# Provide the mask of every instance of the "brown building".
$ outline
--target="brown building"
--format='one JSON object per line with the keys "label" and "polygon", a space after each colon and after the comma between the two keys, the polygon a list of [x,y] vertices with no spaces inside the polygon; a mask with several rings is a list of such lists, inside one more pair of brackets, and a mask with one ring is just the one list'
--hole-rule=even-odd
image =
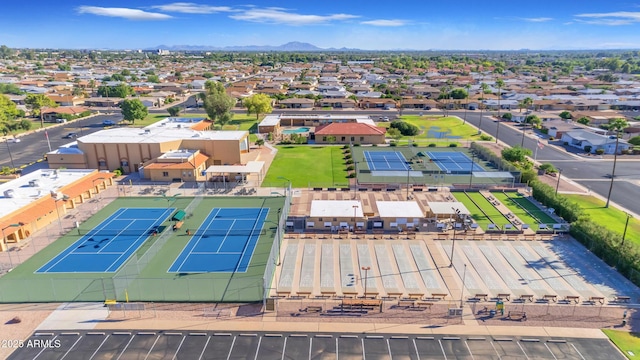
{"label": "brown building", "polygon": [[333,143],[342,144],[356,143],[363,144],[385,144],[385,139],[386,129],[363,123],[332,123],[317,127],[315,131],[315,139],[316,143],[321,144]]}
{"label": "brown building", "polygon": [[156,159],[150,161],[142,167],[144,174],[144,178],[154,181],[174,181],[179,179],[181,181],[203,181],[207,179],[203,172],[207,169],[206,163],[209,157],[203,154],[198,150],[179,150],[165,153]]}

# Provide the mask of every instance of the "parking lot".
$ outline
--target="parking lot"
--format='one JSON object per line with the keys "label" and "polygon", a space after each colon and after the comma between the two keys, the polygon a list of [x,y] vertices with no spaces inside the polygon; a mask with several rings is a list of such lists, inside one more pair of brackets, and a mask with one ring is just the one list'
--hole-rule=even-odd
{"label": "parking lot", "polygon": [[183,331],[61,332],[36,332],[9,359],[112,359],[282,359],[507,359],[625,359],[606,339],[530,337],[504,336],[500,337],[484,336],[453,336],[439,335],[431,336],[376,334],[261,333],[257,332],[236,333],[188,332]]}

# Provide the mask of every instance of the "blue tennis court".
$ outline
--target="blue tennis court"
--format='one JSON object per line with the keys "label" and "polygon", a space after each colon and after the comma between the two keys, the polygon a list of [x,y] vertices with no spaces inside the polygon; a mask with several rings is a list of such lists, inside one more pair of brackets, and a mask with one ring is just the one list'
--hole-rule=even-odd
{"label": "blue tennis court", "polygon": [[221,272],[246,272],[260,236],[264,232],[263,226],[269,210],[265,208],[213,208],[207,217],[193,235],[183,250],[170,267],[168,273],[198,273]]}
{"label": "blue tennis court", "polygon": [[475,163],[472,164],[472,160],[465,154],[461,152],[427,152],[427,154],[432,161],[442,170],[447,172],[470,173],[473,171],[486,171],[481,166]]}
{"label": "blue tennis court", "polygon": [[63,273],[116,272],[122,265],[160,226],[173,212],[174,208],[120,208],[88,233],[72,244],[39,269],[35,273]]}
{"label": "blue tennis court", "polygon": [[394,151],[364,151],[364,156],[370,170],[381,170],[404,171],[409,170],[407,162],[402,153]]}

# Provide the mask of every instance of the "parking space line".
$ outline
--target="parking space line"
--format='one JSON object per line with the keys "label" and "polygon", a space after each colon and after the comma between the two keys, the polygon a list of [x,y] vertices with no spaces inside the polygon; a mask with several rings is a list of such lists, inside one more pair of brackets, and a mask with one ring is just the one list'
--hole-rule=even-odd
{"label": "parking space line", "polygon": [[445,359],[446,360],[448,359],[446,353],[446,352],[443,346],[442,342],[443,341],[439,339],[438,342],[440,346],[442,352]]}
{"label": "parking space line", "polygon": [[104,338],[103,340],[93,353],[89,359],[90,360],[92,360],[100,349],[101,349],[105,342],[109,339],[110,335],[107,334]]}
{"label": "parking space line", "polygon": [[[83,338],[82,336],[78,336],[78,340],[77,338],[75,342],[74,342],[72,346],[70,346],[68,350],[65,353],[60,359],[62,360],[63,359],[72,351],[79,341]],[[80,334],[78,333],[74,333],[78,335]]]}
{"label": "parking space line", "polygon": [[527,359],[529,359],[529,356],[528,355],[520,343],[520,341],[515,342],[517,343],[520,348]]}
{"label": "parking space line", "polygon": [[583,360],[587,360],[585,358],[578,349],[577,349],[573,343],[570,344],[574,349],[580,356]]}
{"label": "parking space line", "polygon": [[557,358],[553,352],[549,347],[546,342],[544,344],[547,349],[552,355],[554,358],[555,359],[557,360]]}
{"label": "parking space line", "polygon": [[184,335],[183,337],[175,352],[173,358],[172,356],[172,360],[175,360],[183,344],[186,339],[186,338]]}
{"label": "parking space line", "polygon": [[262,340],[264,336],[260,336],[258,342],[256,350],[256,354],[255,355],[254,360],[257,360],[258,359],[258,355],[260,351],[261,341]]}
{"label": "parking space line", "polygon": [[[208,337],[206,342],[203,348],[199,357],[198,356],[198,360],[202,359],[202,358],[209,343],[211,339],[211,337]],[[227,358],[230,356],[230,351],[229,354]]]}

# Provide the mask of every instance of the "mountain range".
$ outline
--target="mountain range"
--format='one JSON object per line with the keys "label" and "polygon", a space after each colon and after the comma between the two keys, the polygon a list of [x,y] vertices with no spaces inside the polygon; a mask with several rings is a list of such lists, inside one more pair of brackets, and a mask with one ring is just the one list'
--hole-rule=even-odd
{"label": "mountain range", "polygon": [[284,51],[295,52],[302,51],[306,52],[315,51],[359,51],[359,49],[343,48],[321,48],[309,43],[301,42],[291,42],[278,46],[266,45],[231,46],[220,47],[201,45],[174,45],[170,46],[166,45],[159,45],[156,47],[145,49],[148,50],[157,50],[157,49],[173,51],[252,51],[269,51],[280,52]]}

